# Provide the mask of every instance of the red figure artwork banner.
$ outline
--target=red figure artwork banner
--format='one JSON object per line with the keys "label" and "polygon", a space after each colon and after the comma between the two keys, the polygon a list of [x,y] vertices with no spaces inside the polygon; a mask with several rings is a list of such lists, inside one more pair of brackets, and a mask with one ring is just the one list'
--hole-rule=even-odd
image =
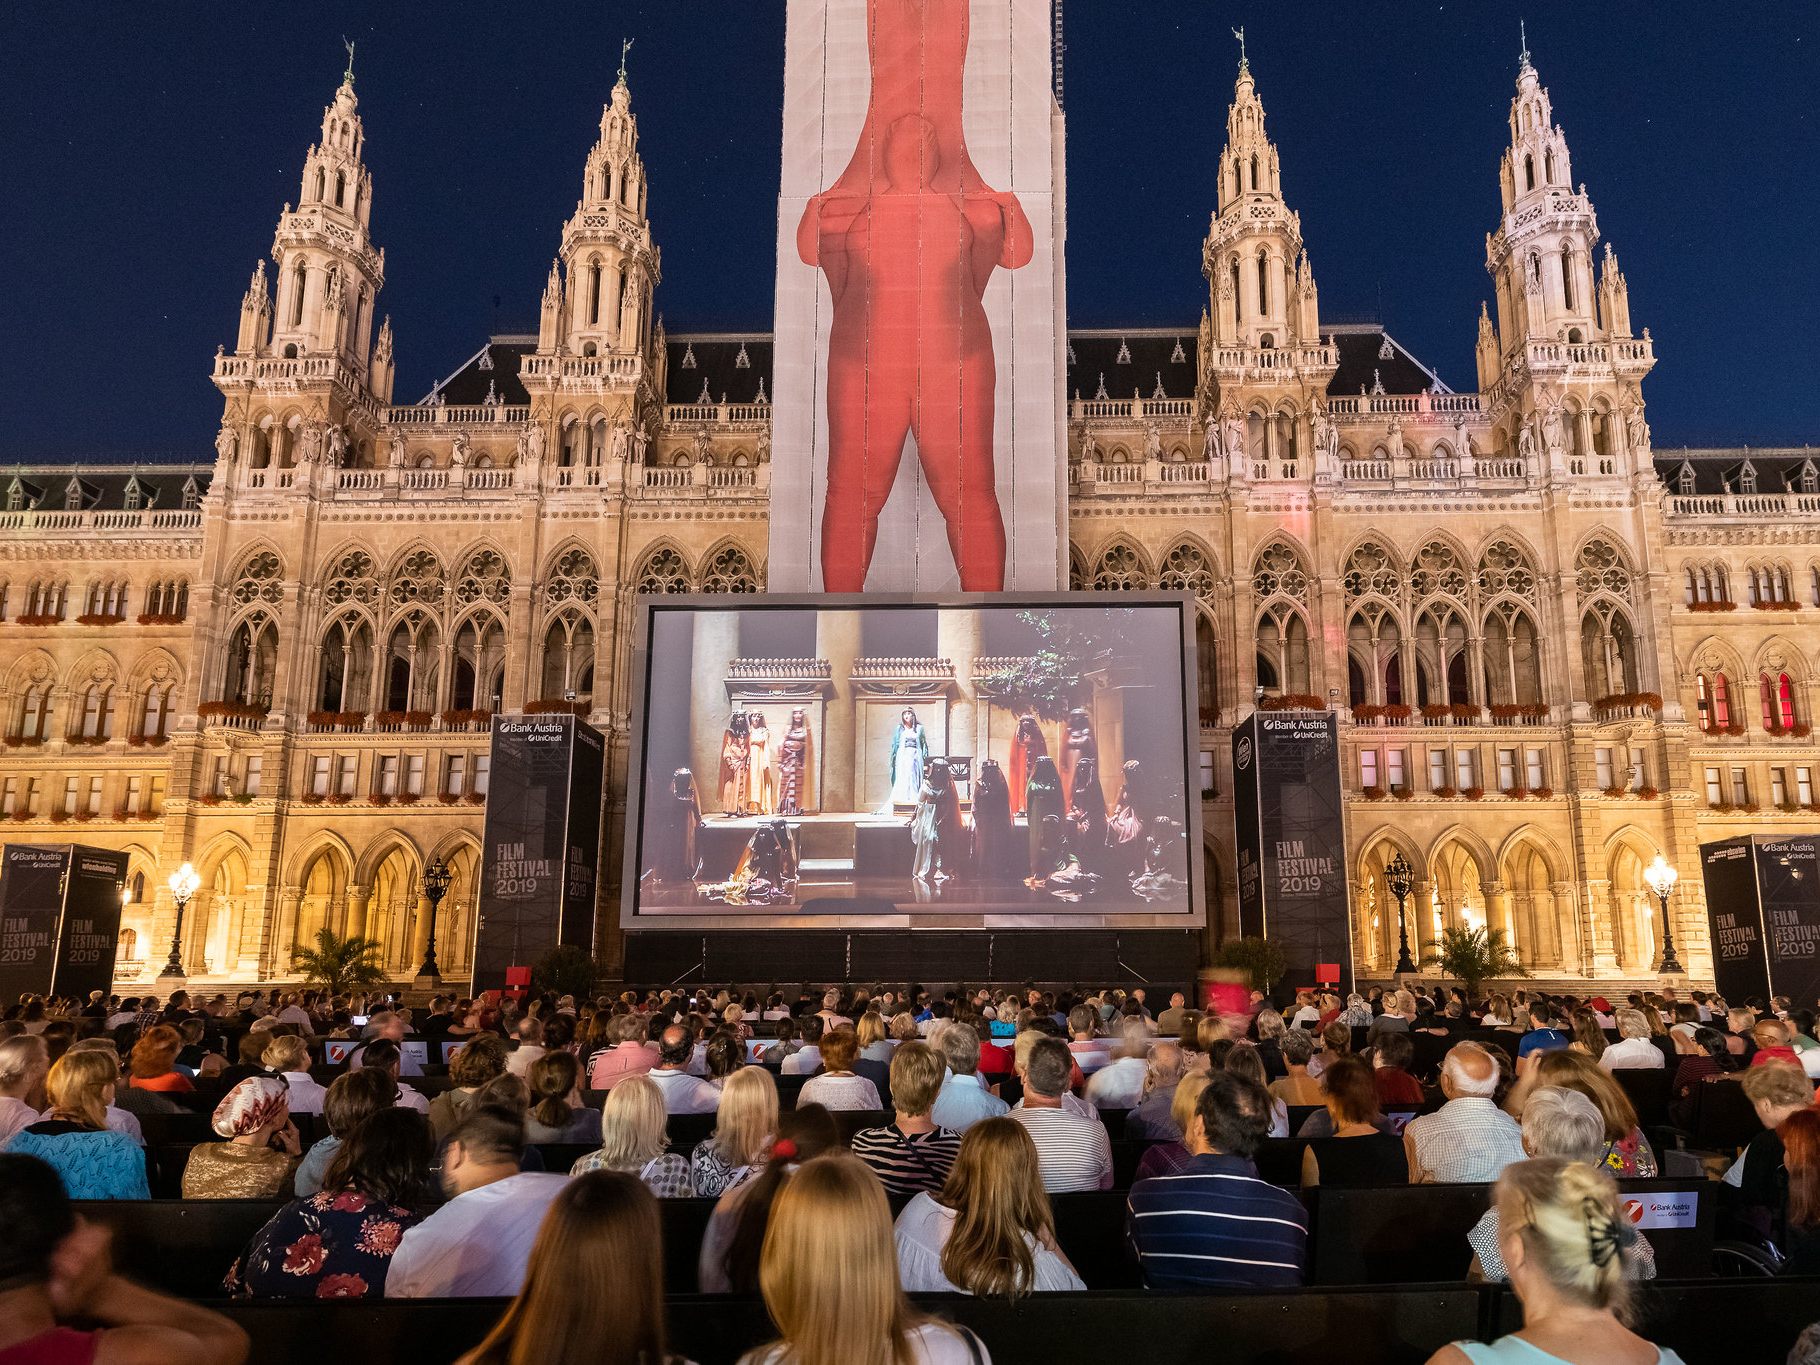
{"label": "red figure artwork banner", "polygon": [[957,588],[978,592],[1059,585],[1060,481],[1065,480],[1057,346],[1061,298],[1056,219],[1060,118],[1048,90],[1047,0],[790,0],[787,47],[784,176],[781,204],[771,588],[844,592]]}

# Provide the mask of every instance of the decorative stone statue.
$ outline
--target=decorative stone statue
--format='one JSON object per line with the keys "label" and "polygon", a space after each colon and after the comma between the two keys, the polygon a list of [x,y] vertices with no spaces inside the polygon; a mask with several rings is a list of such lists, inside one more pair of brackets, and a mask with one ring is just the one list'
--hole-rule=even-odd
{"label": "decorative stone statue", "polygon": [[523,438],[522,457],[533,465],[542,462],[545,446],[545,438],[542,424],[534,422],[525,433]]}
{"label": "decorative stone statue", "polygon": [[1206,420],[1203,449],[1204,458],[1211,466],[1217,466],[1223,456],[1220,439],[1217,418],[1210,414]]}
{"label": "decorative stone statue", "polygon": [[1525,465],[1526,472],[1533,472],[1537,462],[1537,446],[1535,434],[1528,423],[1520,423],[1517,429],[1518,453]]}
{"label": "decorative stone statue", "polygon": [[451,466],[455,468],[463,468],[469,463],[470,453],[470,444],[468,434],[464,431],[457,431],[453,438],[451,453]]}
{"label": "decorative stone statue", "polygon": [[321,458],[323,442],[323,428],[318,424],[309,424],[302,429],[298,446],[298,457],[301,464],[313,465]]}
{"label": "decorative stone statue", "polygon": [[328,461],[332,468],[347,468],[350,445],[345,426],[333,424],[327,427],[326,434]]}
{"label": "decorative stone statue", "polygon": [[406,466],[407,454],[407,445],[406,440],[402,433],[395,433],[390,439],[388,449],[388,464],[391,469],[402,469]]}
{"label": "decorative stone statue", "polygon": [[627,456],[630,438],[626,423],[621,420],[616,420],[608,431],[607,454],[609,459],[623,463]]}
{"label": "decorative stone statue", "polygon": [[768,423],[760,431],[757,442],[757,459],[760,464],[768,463],[770,459],[772,442],[771,429]]}
{"label": "decorative stone statue", "polygon": [[1544,412],[1543,419],[1543,437],[1544,445],[1551,459],[1557,458],[1562,454],[1564,427],[1560,403],[1551,402]]}
{"label": "decorative stone statue", "polygon": [[1091,430],[1083,429],[1080,456],[1082,462],[1098,462],[1099,448],[1097,440]]}
{"label": "decorative stone statue", "polygon": [[1155,423],[1149,423],[1146,429],[1144,453],[1147,461],[1162,461],[1163,452],[1159,426]]}
{"label": "decorative stone statue", "polygon": [[634,425],[630,434],[633,458],[633,463],[640,465],[646,464],[646,454],[650,441],[649,434],[642,425]]}
{"label": "decorative stone statue", "polygon": [[1229,408],[1222,419],[1222,435],[1225,457],[1234,471],[1242,470],[1245,446],[1245,433],[1244,422],[1235,408]]}
{"label": "decorative stone statue", "polygon": [[239,440],[233,430],[224,425],[219,431],[215,440],[218,462],[231,465],[235,458]]}
{"label": "decorative stone statue", "polygon": [[1313,445],[1318,458],[1324,459],[1331,464],[1336,458],[1338,445],[1337,429],[1328,414],[1325,404],[1316,399],[1312,412]]}

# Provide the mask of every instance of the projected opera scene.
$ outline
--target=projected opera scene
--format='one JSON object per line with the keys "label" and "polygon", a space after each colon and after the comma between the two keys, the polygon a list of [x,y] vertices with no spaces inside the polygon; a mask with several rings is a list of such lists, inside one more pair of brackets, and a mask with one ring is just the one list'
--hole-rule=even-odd
{"label": "projected opera scene", "polygon": [[1190,913],[1182,602],[1173,599],[1127,606],[1056,600],[1005,605],[757,606],[727,611],[722,600],[710,606],[651,606],[637,858],[637,914],[757,911],[871,915],[932,910],[1008,914],[1032,911]]}

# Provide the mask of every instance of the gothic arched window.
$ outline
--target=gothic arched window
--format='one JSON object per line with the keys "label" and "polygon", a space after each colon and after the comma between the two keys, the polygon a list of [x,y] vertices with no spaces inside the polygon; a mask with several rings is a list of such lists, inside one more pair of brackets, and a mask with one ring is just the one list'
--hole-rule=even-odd
{"label": "gothic arched window", "polygon": [[682,594],[691,591],[687,566],[679,552],[669,547],[659,547],[648,555],[636,578],[638,592],[644,594]]}
{"label": "gothic arched window", "polygon": [[1124,542],[1115,542],[1103,551],[1094,565],[1091,573],[1090,586],[1094,591],[1140,591],[1148,587],[1148,573],[1137,552]]}
{"label": "gothic arched window", "polygon": [[704,568],[702,576],[702,592],[753,593],[758,591],[758,578],[750,559],[740,547],[730,545],[723,548],[712,557]]}

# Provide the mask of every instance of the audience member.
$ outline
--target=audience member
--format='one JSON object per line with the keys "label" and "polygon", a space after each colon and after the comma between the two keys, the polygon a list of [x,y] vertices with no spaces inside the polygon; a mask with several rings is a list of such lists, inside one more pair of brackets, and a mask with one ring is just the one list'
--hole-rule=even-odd
{"label": "audience member", "polygon": [[252,1077],[238,1083],[215,1108],[210,1126],[227,1142],[199,1144],[191,1149],[181,1180],[184,1199],[275,1199],[289,1193],[301,1152],[299,1134],[290,1121],[286,1085],[274,1077]]}
{"label": "audience member", "polygon": [[322,1112],[326,1089],[311,1077],[309,1047],[305,1040],[294,1035],[282,1035],[271,1040],[261,1054],[261,1064],[273,1075],[282,1079],[286,1084],[289,1109],[294,1114],[318,1114]]}
{"label": "audience member", "polygon": [[1168,1140],[1182,1136],[1170,1116],[1175,1090],[1186,1071],[1185,1060],[1181,1046],[1176,1042],[1160,1041],[1151,1048],[1140,1100],[1125,1116],[1124,1137],[1142,1140]]}
{"label": "audience member", "polygon": [[259,1231],[226,1276],[227,1292],[244,1297],[325,1299],[379,1297],[384,1293],[388,1269],[404,1232],[421,1220],[433,1199],[434,1138],[426,1118],[410,1110],[383,1106],[356,1126],[339,1145],[318,1193],[291,1201]]}
{"label": "audience member", "polygon": [[1629,1069],[1663,1069],[1667,1063],[1664,1055],[1654,1042],[1648,1019],[1642,1011],[1634,1009],[1619,1009],[1616,1016],[1620,1041],[1605,1048],[1602,1054],[1592,1054],[1595,1061],[1606,1070]]}
{"label": "audience member", "polygon": [[1186,1144],[1186,1134],[1195,1114],[1200,1094],[1205,1089],[1210,1073],[1190,1072],[1177,1084],[1172,1099],[1171,1120],[1180,1136],[1167,1140],[1150,1142],[1140,1157],[1134,1179],[1143,1179],[1176,1173],[1186,1167],[1192,1156]]}
{"label": "audience member", "polygon": [[797,1035],[798,1031],[794,1020],[786,1014],[775,1022],[774,1027],[777,1041],[763,1049],[759,1057],[764,1064],[778,1066],[781,1074],[782,1063],[804,1047]]}
{"label": "audience member", "polygon": [[1132,1109],[1140,1102],[1148,1072],[1149,1030],[1141,1018],[1127,1016],[1121,1024],[1119,1034],[1120,1042],[1111,1062],[1094,1073],[1087,1081],[1086,1098],[1101,1111]]}
{"label": "audience member", "polygon": [[1038,1154],[1044,1188],[1052,1193],[1111,1188],[1113,1173],[1109,1135],[1103,1123],[1065,1111],[1060,1100],[1067,1090],[1072,1060],[1066,1045],[1056,1038],[1040,1038],[1032,1048],[1026,1070],[1024,1097],[1008,1115],[1028,1131]]}
{"label": "audience member", "polygon": [[1410,1183],[1485,1183],[1496,1179],[1506,1165],[1523,1157],[1519,1124],[1494,1104],[1499,1078],[1499,1065],[1485,1049],[1473,1043],[1460,1043],[1449,1051],[1443,1063],[1441,1088],[1446,1101],[1438,1111],[1412,1119],[1403,1131]]}
{"label": "audience member", "polygon": [[1183,1018],[1187,1011],[1187,1002],[1185,994],[1179,991],[1171,994],[1168,1007],[1161,1012],[1156,1020],[1158,1031],[1162,1036],[1180,1037],[1183,1029]]}
{"label": "audience member", "polygon": [[[0,1358],[7,1365],[162,1365],[240,1365],[248,1356],[249,1340],[241,1328],[215,1312],[137,1286],[111,1271],[108,1230],[79,1220],[58,1171],[29,1155],[0,1155]],[[82,1330],[59,1324],[70,1320],[83,1323]]]}
{"label": "audience member", "polygon": [[[1268,1080],[1261,1057],[1253,1044],[1244,1040],[1238,1040],[1226,1045],[1220,1065],[1223,1070],[1246,1077],[1267,1088]],[[1288,1107],[1281,1099],[1271,1096],[1271,1122],[1267,1136],[1273,1138],[1289,1137]]]}
{"label": "audience member", "polygon": [[712,1113],[717,1109],[720,1091],[700,1078],[686,1071],[693,1055],[693,1044],[690,1031],[686,1026],[678,1024],[664,1028],[659,1039],[658,1064],[645,1073],[645,1078],[657,1087],[667,1113],[678,1114]]}
{"label": "audience member", "polygon": [[1751,1031],[1751,1039],[1756,1048],[1749,1059],[1752,1067],[1763,1065],[1773,1061],[1780,1061],[1799,1066],[1801,1062],[1800,1055],[1791,1044],[1790,1028],[1778,1019],[1766,1019],[1756,1024]]}
{"label": "audience member", "polygon": [[453,1055],[449,1064],[450,1088],[430,1100],[428,1115],[438,1142],[445,1142],[466,1116],[479,1090],[505,1072],[505,1054],[503,1045],[494,1034],[480,1033],[471,1037]]}
{"label": "audience member", "polygon": [[506,1070],[528,1081],[531,1068],[547,1051],[544,1045],[544,1026],[536,1016],[526,1015],[518,1020],[514,1029],[518,1042],[517,1047],[509,1052],[506,1059]]}
{"label": "audience member", "polygon": [[1570,1049],[1591,1057],[1596,1061],[1600,1060],[1610,1045],[1599,1019],[1591,1009],[1582,1008],[1571,1011],[1572,1035]]}
{"label": "audience member", "polygon": [[[889,1063],[896,1044],[888,1034],[888,1024],[879,1012],[870,1010],[860,1016],[854,1030],[860,1050],[850,1069],[857,1075],[871,1081],[881,1099],[881,1107],[889,1108],[891,1104],[889,1085]],[[914,1022],[906,1018],[908,1037],[915,1037]]]}
{"label": "audience member", "polygon": [[1028,1293],[1086,1288],[1056,1244],[1052,1216],[1036,1149],[1028,1132],[1013,1121],[1015,1115],[974,1124],[962,1140],[958,1159],[939,1195],[921,1191],[910,1202],[896,1220],[895,1238],[903,1288],[910,1293],[960,1292],[983,1297],[1016,1298]]}
{"label": "audience member", "polygon": [[128,1063],[130,1088],[156,1091],[185,1093],[194,1089],[191,1078],[175,1066],[175,1059],[182,1046],[181,1036],[176,1028],[161,1023],[145,1030],[132,1048]]}
{"label": "audience member", "polygon": [[1500,1175],[1493,1197],[1498,1210],[1500,1254],[1523,1310],[1523,1329],[1490,1345],[1462,1341],[1435,1353],[1428,1365],[1503,1365],[1507,1362],[1558,1361],[1565,1365],[1608,1365],[1612,1362],[1636,1362],[1640,1365],[1681,1365],[1675,1353],[1656,1349],[1622,1325],[1630,1294],[1627,1266],[1637,1235],[1620,1209],[1617,1187],[1607,1173],[1589,1164],[1551,1157],[1515,1162]]}
{"label": "audience member", "polygon": [[116,1089],[119,1068],[111,1055],[98,1051],[71,1051],[50,1067],[44,1084],[49,1105],[46,1116],[18,1130],[6,1143],[6,1152],[37,1158],[57,1171],[71,1200],[149,1199],[145,1154],[131,1136],[108,1127],[108,1110]]}
{"label": "audience member", "polygon": [[930,1112],[931,1119],[940,1127],[955,1133],[962,1133],[974,1122],[1005,1114],[1010,1107],[1004,1100],[989,1092],[978,1072],[979,1035],[972,1025],[950,1020],[945,1024],[935,1039],[949,1072]]}
{"label": "audience member", "polygon": [[714,1132],[696,1145],[688,1159],[692,1186],[697,1197],[717,1197],[756,1175],[762,1167],[778,1125],[779,1103],[776,1083],[766,1068],[751,1065],[733,1073],[722,1087]]}
{"label": "audience member", "polygon": [[1519,1078],[1527,1075],[1537,1054],[1555,1050],[1567,1049],[1573,1040],[1557,1026],[1563,1022],[1556,1008],[1545,999],[1537,998],[1531,1001],[1529,1009],[1532,1027],[1520,1040],[1517,1053],[1517,1065]]}
{"label": "audience member", "polygon": [[1564,1049],[1536,1056],[1527,1086],[1557,1086],[1580,1092],[1593,1102],[1605,1119],[1607,1144],[1599,1162],[1618,1177],[1655,1177],[1660,1171],[1652,1148],[1641,1131],[1635,1107],[1611,1074],[1590,1058]]}
{"label": "audience member", "polygon": [[1088,1078],[1111,1062],[1111,1043],[1098,1032],[1098,1014],[1092,1009],[1082,1004],[1071,1010],[1067,1018],[1067,1026],[1070,1038],[1069,1046],[1077,1065]]}
{"label": "audience member", "polygon": [[1426,1102],[1426,1092],[1410,1070],[1414,1055],[1414,1046],[1407,1032],[1392,1031],[1381,1034],[1371,1056],[1372,1075],[1381,1106],[1386,1109],[1420,1109]]}
{"label": "audience member", "polygon": [[1322,1076],[1329,1140],[1305,1149],[1302,1170],[1302,1185],[1359,1186],[1402,1184],[1408,1180],[1408,1163],[1401,1138],[1384,1130],[1377,1089],[1369,1066],[1360,1058],[1348,1056],[1337,1059]]}
{"label": "audience member", "polygon": [[889,1209],[882,1184],[862,1163],[843,1153],[806,1162],[778,1195],[764,1244],[758,1288],[782,1339],[742,1356],[743,1365],[990,1365],[985,1347],[966,1329],[923,1317],[912,1310],[901,1288]]}
{"label": "audience member", "polygon": [[635,1175],[660,1198],[687,1198],[695,1195],[687,1157],[666,1151],[666,1114],[663,1095],[650,1076],[625,1077],[608,1095],[601,1118],[599,1149],[578,1159],[571,1168],[572,1175],[603,1169]]}
{"label": "audience member", "polygon": [[887,1126],[862,1130],[852,1138],[852,1153],[872,1169],[891,1195],[940,1191],[957,1157],[962,1135],[936,1124],[930,1113],[942,1088],[945,1066],[943,1056],[920,1040],[901,1043],[891,1061],[891,1083],[895,1104],[894,1121]]}
{"label": "audience member", "polygon": [[312,1196],[322,1188],[324,1176],[346,1137],[366,1118],[396,1105],[396,1083],[385,1073],[372,1067],[339,1075],[326,1090],[322,1114],[330,1134],[318,1139],[303,1156],[293,1179],[293,1193],[300,1198]]}
{"label": "audience member", "polygon": [[1159,1288],[1288,1287],[1301,1284],[1306,1254],[1307,1216],[1297,1197],[1260,1179],[1252,1158],[1268,1130],[1270,1109],[1268,1093],[1254,1082],[1229,1072],[1216,1072],[1208,1077],[1186,1135],[1191,1158],[1179,1173],[1134,1182],[1128,1200],[1130,1235],[1148,1285]]}
{"label": "audience member", "polygon": [[838,1147],[839,1133],[829,1112],[818,1105],[808,1105],[779,1116],[778,1135],[759,1175],[727,1191],[717,1202],[704,1233],[698,1255],[698,1274],[701,1293],[752,1293],[759,1288],[761,1250],[765,1245],[773,1205],[781,1187],[795,1176],[802,1165]]}
{"label": "audience member", "polygon": [[[1525,1104],[1523,1122],[1523,1146],[1529,1158],[1550,1157],[1601,1165],[1605,1145],[1604,1118],[1594,1103],[1581,1093],[1559,1087],[1545,1086],[1534,1089]],[[1495,1202],[1467,1234],[1481,1279],[1503,1282],[1509,1278],[1501,1256],[1498,1211]],[[1632,1257],[1626,1262],[1626,1273],[1635,1279],[1652,1279],[1656,1273],[1654,1254],[1650,1243],[1639,1233]]]}
{"label": "audience member", "polygon": [[798,1045],[781,1057],[780,1074],[813,1076],[823,1066],[820,1042],[826,1029],[821,1016],[809,1015],[797,1023]]}
{"label": "audience member", "polygon": [[1736,1162],[1726,1172],[1723,1180],[1739,1189],[1738,1202],[1742,1215],[1763,1235],[1768,1235],[1775,1211],[1780,1208],[1787,1179],[1784,1148],[1780,1130],[1790,1117],[1815,1106],[1814,1088],[1799,1067],[1781,1063],[1745,1071],[1741,1079],[1743,1093],[1755,1111],[1763,1130],[1753,1136]]}
{"label": "audience member", "polygon": [[1322,1096],[1318,1079],[1310,1074],[1309,1066],[1315,1052],[1315,1043],[1311,1034],[1301,1028],[1291,1028],[1281,1038],[1281,1049],[1285,1070],[1285,1076],[1269,1085],[1270,1097],[1286,1105],[1304,1106],[1321,1104]]}
{"label": "audience member", "polygon": [[382,1070],[394,1080],[397,1091],[396,1103],[401,1107],[410,1108],[427,1117],[430,1110],[430,1101],[403,1080],[403,1054],[400,1044],[388,1038],[377,1038],[367,1043],[364,1055],[365,1065],[362,1069]]}
{"label": "audience member", "polygon": [[662,1225],[656,1202],[642,1183],[620,1172],[598,1171],[571,1180],[552,1201],[532,1247],[522,1289],[483,1343],[460,1359],[457,1365],[508,1365],[584,1361],[599,1365],[665,1365],[673,1359],[667,1351],[663,1276]]}
{"label": "audience member", "polygon": [[524,1150],[524,1125],[519,1112],[483,1101],[468,1107],[442,1149],[441,1182],[448,1201],[418,1224],[405,1231],[393,1255],[386,1281],[387,1298],[506,1297],[519,1293],[532,1246],[547,1209],[569,1181],[562,1174],[520,1171]]}
{"label": "audience member", "polygon": [[860,1051],[856,1031],[842,1025],[826,1033],[820,1043],[824,1070],[807,1081],[799,1093],[799,1103],[817,1103],[830,1110],[878,1111],[884,1108],[879,1092],[871,1080],[855,1074],[852,1069]]}
{"label": "audience member", "polygon": [[44,1086],[50,1067],[48,1051],[41,1037],[22,1034],[0,1043],[0,1151],[14,1134],[37,1121],[44,1104]]}
{"label": "audience member", "polygon": [[581,1073],[580,1064],[573,1054],[563,1051],[546,1051],[533,1062],[527,1075],[530,1103],[526,1123],[528,1143],[587,1144],[599,1143],[601,1135],[601,1112],[582,1103],[579,1088]]}
{"label": "audience member", "polygon": [[626,1076],[647,1074],[657,1063],[656,1052],[645,1043],[645,1026],[640,1017],[634,1014],[613,1015],[606,1025],[606,1036],[610,1046],[593,1054],[589,1061],[589,1086],[597,1090],[610,1090]]}

